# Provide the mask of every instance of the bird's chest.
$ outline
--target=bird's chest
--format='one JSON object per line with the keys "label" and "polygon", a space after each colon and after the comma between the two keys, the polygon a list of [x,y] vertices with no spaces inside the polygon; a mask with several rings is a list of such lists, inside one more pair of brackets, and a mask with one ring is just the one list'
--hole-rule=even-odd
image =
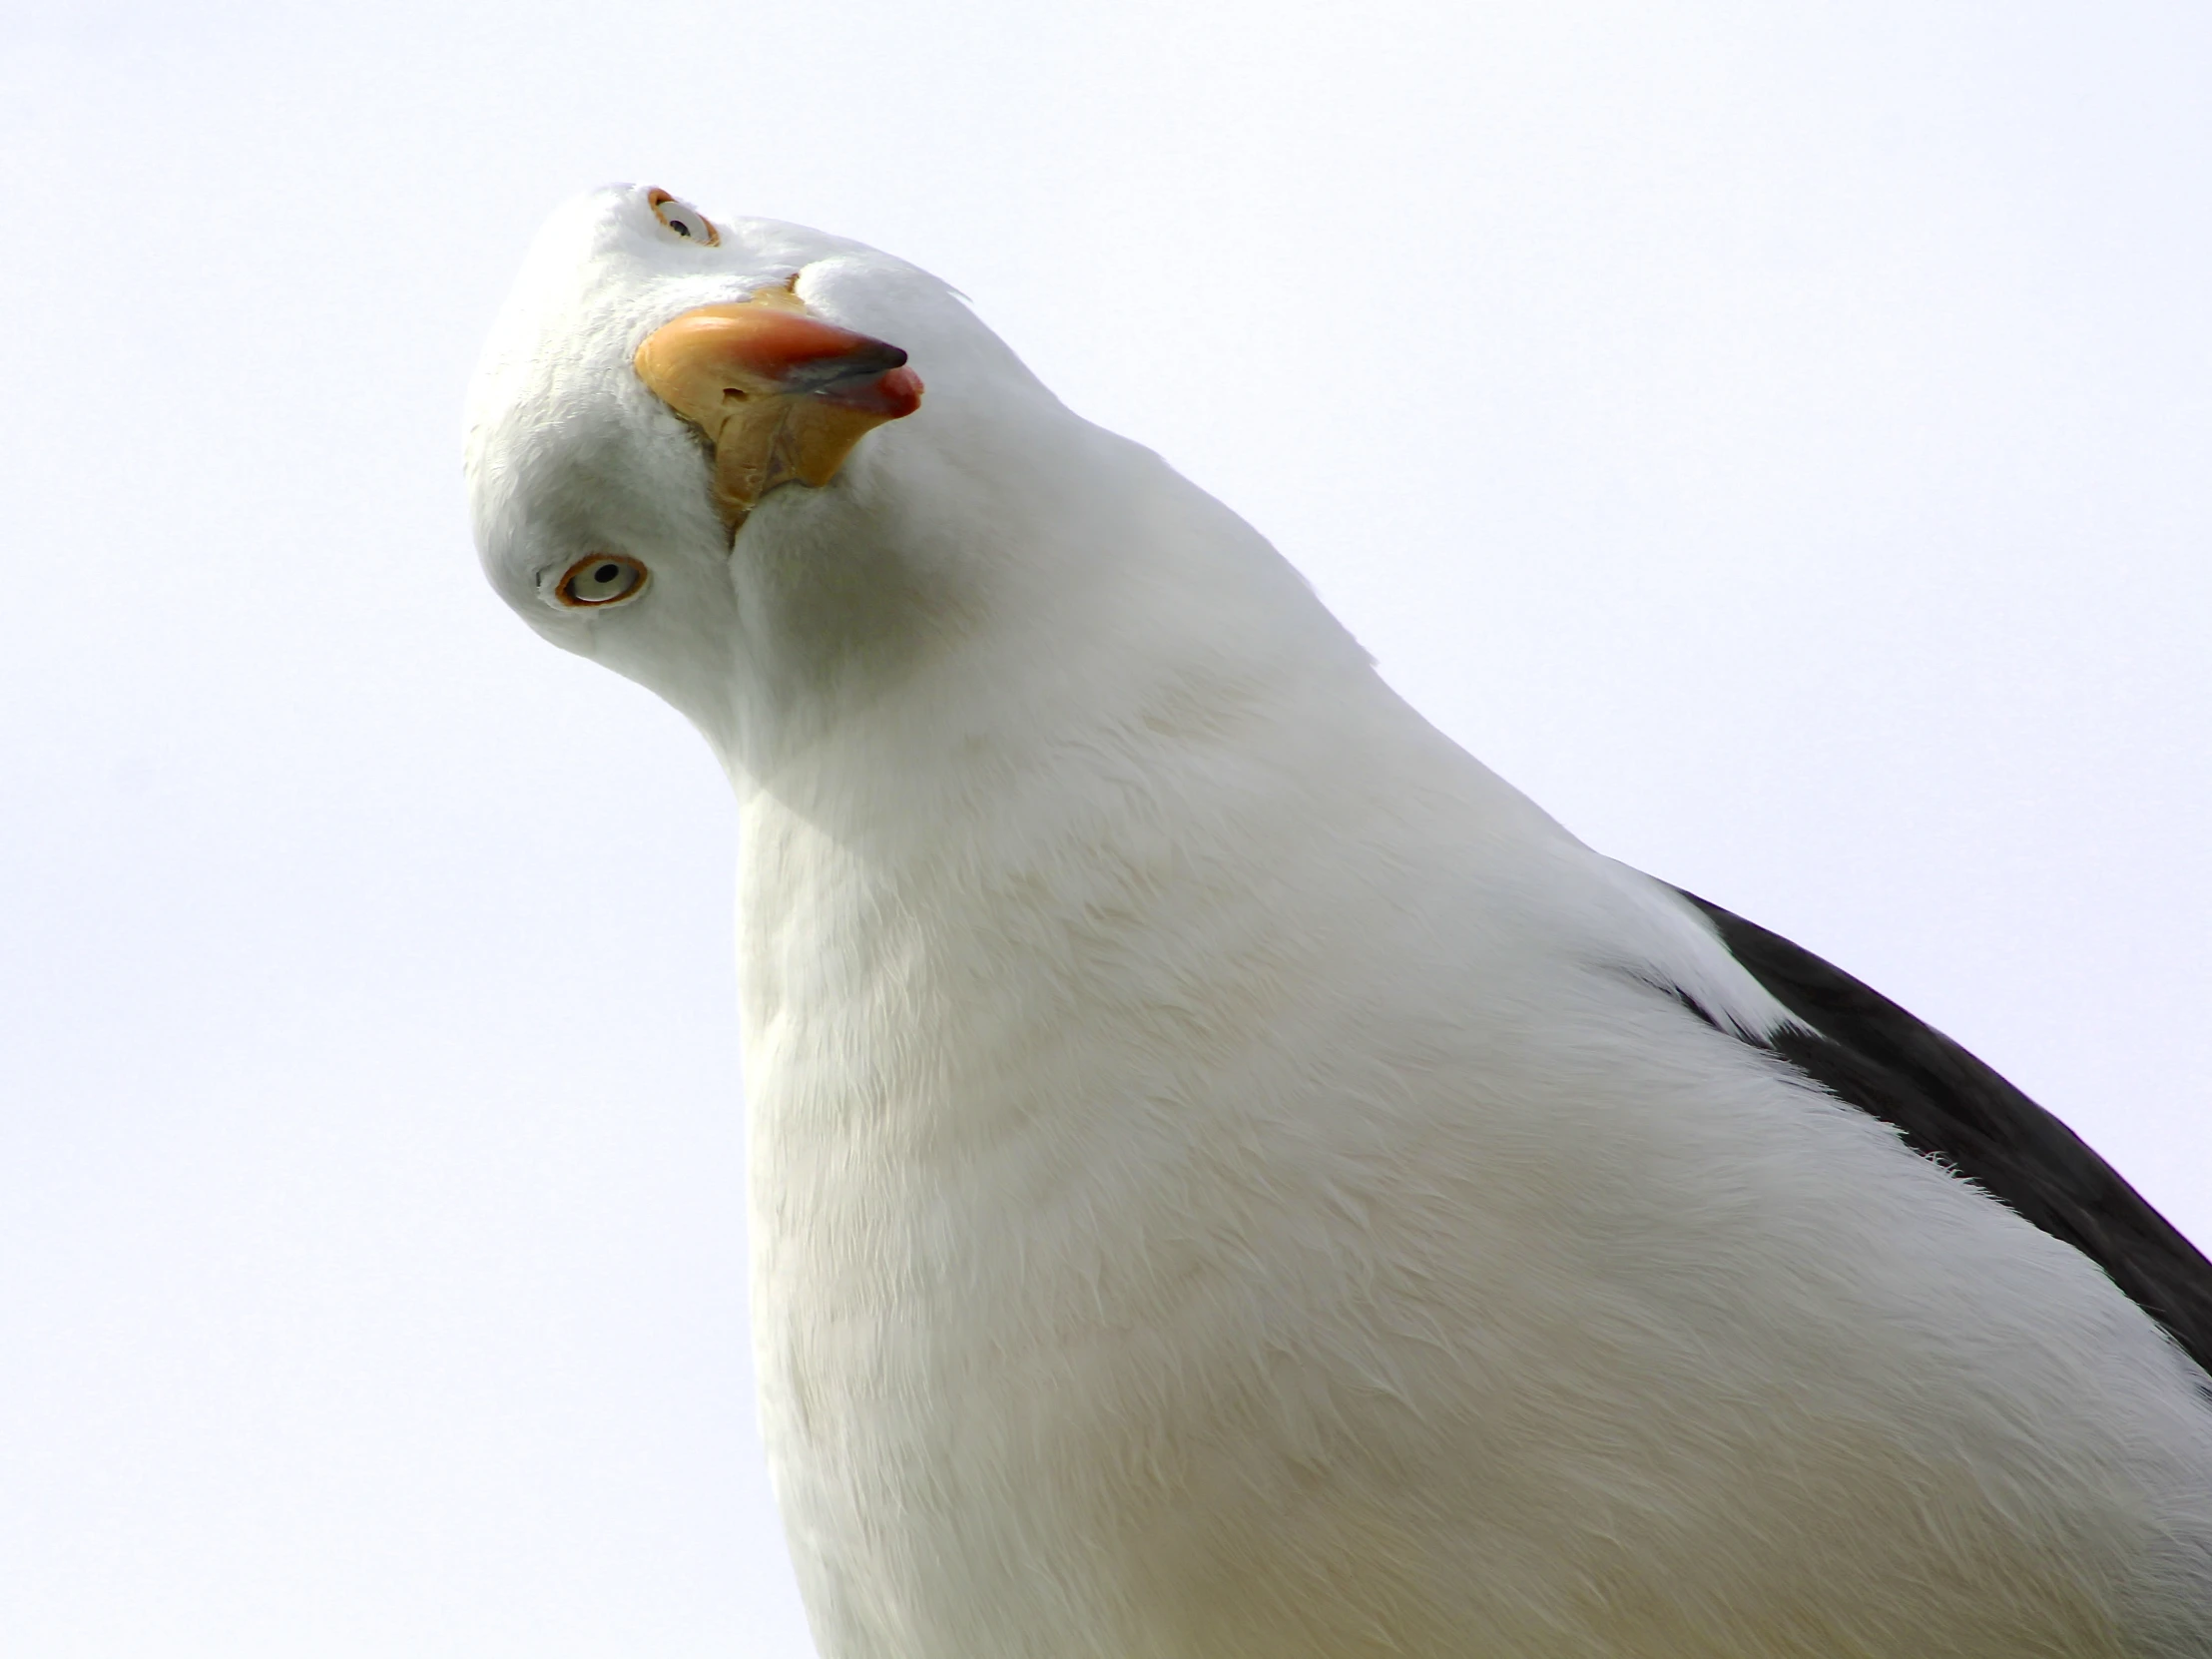
{"label": "bird's chest", "polygon": [[1113,1659],[1219,1653],[1224,1583],[1314,1635],[1273,1641],[1271,1659],[1354,1653],[1301,1585],[1272,1576],[1308,1555],[1393,1583],[1407,1550],[1379,1494],[1430,1457],[1435,1432],[1414,1400],[1444,1385],[1441,1350],[1394,1377],[1373,1325],[1380,1279],[1463,1278],[1482,1241],[1457,1238],[1448,1266],[1413,1261],[1438,1241],[1397,1235],[1381,1195],[1421,1182],[1422,1145],[1388,1130],[1404,1092],[1336,1011],[1291,1000],[1318,976],[1285,970],[1283,951],[1207,948],[1270,933],[1264,905],[1224,883],[1163,898],[1133,857],[1086,863],[1093,889],[1040,904],[855,888],[841,901],[790,882],[752,905],[745,967],[754,1301],[763,1425],[803,1581],[829,1659]]}
{"label": "bird's chest", "polygon": [[[800,1575],[827,1659],[1353,1659],[1373,1654],[1752,1655],[1768,1624],[1845,1629],[1870,1591],[1791,1579],[1787,1563],[1883,1541],[1861,1577],[1888,1587],[1909,1574],[1926,1493],[1908,1474],[1957,1436],[1924,1426],[1927,1322],[1886,1321],[1894,1344],[1845,1341],[1909,1274],[1915,1219],[1865,1217],[1827,1173],[1858,1158],[1874,1180],[1919,1165],[1758,1072],[1701,1072],[1705,1028],[1683,1019],[1625,1090],[1586,1059],[1610,1028],[1591,1014],[1552,1050],[1481,963],[1391,980],[1416,943],[1348,929],[1310,939],[1194,889],[1137,905],[1124,863],[1058,914],[864,886],[832,904],[788,881],[781,914],[756,901],[745,962],[754,1300],[763,1424]],[[1650,1608],[1728,1605],[1740,1640],[1674,1639]],[[1982,1547],[1989,1521],[1961,1478],[1930,1535]],[[1967,1631],[1980,1612],[1932,1592],[1898,1628]],[[1396,996],[1354,1003],[1324,994],[1332,981],[1394,985]],[[1150,914],[1155,936],[1205,943],[1175,957],[1120,919]],[[1450,978],[1450,1008],[1427,1010],[1422,985]],[[2023,1651],[1959,1637],[1947,1652]],[[1931,1207],[1967,1201],[1936,1182]]]}
{"label": "bird's chest", "polygon": [[[1284,1248],[1279,1230],[1312,1206],[1287,1165],[1259,1148],[1241,1104],[1277,1091],[1250,1086],[1250,1068],[1282,1060],[1223,1025],[1174,1044],[1118,999],[1106,974],[1079,1015],[1061,1004],[1048,972],[960,982],[883,968],[819,1001],[787,997],[754,1024],[748,1054],[756,1340],[764,1429],[802,1576],[830,1658],[973,1659],[1031,1653],[1085,1659],[1070,1631],[1117,1659],[1157,1650],[1136,1625],[1132,1585],[1152,1623],[1173,1592],[1159,1562],[1166,1533],[1206,1507],[1201,1494],[1275,1479],[1325,1406],[1281,1397],[1283,1377],[1319,1375],[1283,1347],[1329,1340],[1336,1291],[1297,1265],[1333,1252]],[[1329,1273],[1356,1276],[1361,1252],[1339,1244]]]}
{"label": "bird's chest", "polygon": [[1128,1574],[1106,1563],[1133,1507],[1142,1507],[1148,1444],[1162,1435],[1156,1374],[1129,1345],[1168,1300],[1130,1263],[1147,1250],[1145,1217],[1109,1202],[1111,1186],[1017,1141],[977,1160],[890,1159],[868,1144],[793,1147],[770,1110],[754,1130],[754,1317],[763,1427],[801,1574],[830,1659],[894,1653],[914,1659],[1024,1652],[1021,1633],[1058,1655],[1070,1630],[1112,1630],[1111,1588]]}

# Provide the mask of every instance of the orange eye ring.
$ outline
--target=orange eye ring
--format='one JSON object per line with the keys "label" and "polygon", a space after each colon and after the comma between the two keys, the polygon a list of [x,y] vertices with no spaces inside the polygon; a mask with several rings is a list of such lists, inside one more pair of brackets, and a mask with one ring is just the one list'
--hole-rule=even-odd
{"label": "orange eye ring", "polygon": [[595,553],[577,561],[562,575],[554,590],[559,603],[572,608],[603,608],[632,600],[645,590],[651,574],[641,562],[620,554]]}
{"label": "orange eye ring", "polygon": [[679,237],[712,247],[721,244],[719,230],[703,213],[664,190],[655,188],[649,190],[647,199],[656,216],[665,227]]}

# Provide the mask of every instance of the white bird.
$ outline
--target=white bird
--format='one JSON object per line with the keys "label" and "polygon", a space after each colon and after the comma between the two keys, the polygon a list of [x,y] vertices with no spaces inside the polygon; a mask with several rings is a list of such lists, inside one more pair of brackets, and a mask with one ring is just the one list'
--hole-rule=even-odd
{"label": "white bird", "polygon": [[1951,1042],[1790,943],[1592,851],[1413,713],[1262,537],[1147,451],[1070,413],[940,280],[867,247],[777,222],[710,219],[664,192],[612,186],[564,208],[537,241],[472,389],[468,466],[478,544],[492,582],[538,632],[660,692],[714,745],[742,802],[741,956],[756,1337],[763,1427],[811,1621],[827,1659],[2083,1659],[2212,1656],[2212,1269],[2081,1142]]}

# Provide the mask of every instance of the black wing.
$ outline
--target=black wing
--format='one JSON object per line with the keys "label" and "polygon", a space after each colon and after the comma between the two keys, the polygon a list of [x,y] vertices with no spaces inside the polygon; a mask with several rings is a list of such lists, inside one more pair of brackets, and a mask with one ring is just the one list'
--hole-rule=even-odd
{"label": "black wing", "polygon": [[1789,941],[1689,892],[1684,894],[1712,920],[1736,959],[1811,1030],[1786,1030],[1766,1039],[1766,1045],[1844,1100],[1893,1125],[1914,1149],[1953,1169],[2047,1233],[2078,1248],[2172,1335],[2201,1368],[2212,1374],[2212,1263],[2061,1122],[1964,1049],[1852,977]]}

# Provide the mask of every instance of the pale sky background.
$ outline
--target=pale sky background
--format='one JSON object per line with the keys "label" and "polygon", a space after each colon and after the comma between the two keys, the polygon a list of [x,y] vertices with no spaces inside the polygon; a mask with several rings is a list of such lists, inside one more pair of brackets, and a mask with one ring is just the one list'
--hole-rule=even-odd
{"label": "pale sky background", "polygon": [[807,1643],[751,1422],[731,953],[732,807],[704,744],[645,692],[542,645],[480,583],[463,519],[457,411],[474,352],[535,224],[565,195],[620,178],[876,242],[952,279],[1075,408],[1151,444],[1274,536],[1421,708],[1595,844],[1796,936],[1950,1031],[2068,1119],[2183,1227],[2212,1242],[2208,672],[2212,627],[2212,8],[2186,4],[1266,2],[142,6],[82,0],[0,20],[0,493],[11,613],[0,668],[0,1633],[20,1659],[805,1659]]}

